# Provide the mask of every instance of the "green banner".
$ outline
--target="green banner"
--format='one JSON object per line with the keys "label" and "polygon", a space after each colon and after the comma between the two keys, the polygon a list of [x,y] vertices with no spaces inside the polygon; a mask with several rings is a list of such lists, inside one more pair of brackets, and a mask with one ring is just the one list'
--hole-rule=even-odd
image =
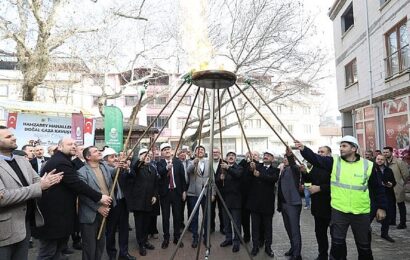
{"label": "green banner", "polygon": [[123,150],[123,116],[122,112],[118,107],[112,106],[104,106],[104,130],[105,144],[110,147],[114,149],[118,153]]}

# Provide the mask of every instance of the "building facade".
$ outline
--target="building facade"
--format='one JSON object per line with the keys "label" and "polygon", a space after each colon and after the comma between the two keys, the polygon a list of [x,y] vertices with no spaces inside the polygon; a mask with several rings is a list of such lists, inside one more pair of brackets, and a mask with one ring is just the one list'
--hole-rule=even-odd
{"label": "building facade", "polygon": [[346,0],[335,0],[329,11],[329,16],[333,23],[336,72],[338,96],[338,105],[342,115],[342,135],[355,135],[359,140],[362,152],[366,150],[375,150],[387,146],[393,147],[396,153],[403,156],[409,144],[410,92],[410,57],[409,44],[410,24],[408,19],[410,15],[410,0],[366,0],[362,1]]}

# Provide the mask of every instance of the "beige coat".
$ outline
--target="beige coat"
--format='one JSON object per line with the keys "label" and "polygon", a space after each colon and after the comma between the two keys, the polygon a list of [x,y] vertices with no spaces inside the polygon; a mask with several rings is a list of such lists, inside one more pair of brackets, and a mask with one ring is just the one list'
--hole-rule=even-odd
{"label": "beige coat", "polygon": [[[27,203],[23,203],[28,200],[41,197],[42,193],[40,182],[40,178],[26,159],[21,156],[14,156],[14,157],[22,172],[29,186],[25,187],[24,188],[18,176],[4,159],[0,159],[0,191],[3,195],[3,197],[0,201],[0,247],[10,245],[24,240],[26,236],[26,217]],[[40,226],[44,224],[44,220],[35,202],[35,217],[36,225]]]}
{"label": "beige coat", "polygon": [[405,191],[404,186],[409,176],[409,172],[408,168],[407,163],[403,161],[400,159],[393,157],[392,161],[393,162],[389,163],[389,167],[392,169],[395,179],[397,183],[394,188],[395,195],[397,203],[402,202],[405,200]]}

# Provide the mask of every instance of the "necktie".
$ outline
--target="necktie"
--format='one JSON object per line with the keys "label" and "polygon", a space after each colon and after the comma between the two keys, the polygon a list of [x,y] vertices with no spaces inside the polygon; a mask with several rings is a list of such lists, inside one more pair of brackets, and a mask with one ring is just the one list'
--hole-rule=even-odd
{"label": "necktie", "polygon": [[172,167],[170,167],[169,171],[168,169],[169,183],[170,189],[173,190],[175,186],[174,183],[172,171]]}

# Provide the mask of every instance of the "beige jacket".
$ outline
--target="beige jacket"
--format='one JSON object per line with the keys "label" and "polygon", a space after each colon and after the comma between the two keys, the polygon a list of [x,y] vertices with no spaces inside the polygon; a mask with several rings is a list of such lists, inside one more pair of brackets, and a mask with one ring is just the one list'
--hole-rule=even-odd
{"label": "beige jacket", "polygon": [[[28,200],[41,197],[42,193],[40,182],[40,178],[25,157],[15,155],[14,157],[17,162],[29,186],[24,187],[16,174],[4,159],[0,159],[0,191],[3,195],[3,197],[0,201],[0,247],[10,245],[24,240],[26,236],[26,223],[26,217],[27,203],[23,203]],[[35,221],[37,226],[40,226],[44,224],[44,220],[35,202]]]}
{"label": "beige jacket", "polygon": [[409,176],[409,172],[408,168],[407,163],[403,161],[400,159],[393,157],[392,161],[387,165],[392,169],[395,179],[397,183],[394,188],[395,195],[397,203],[402,202],[405,200],[405,191],[404,186]]}

